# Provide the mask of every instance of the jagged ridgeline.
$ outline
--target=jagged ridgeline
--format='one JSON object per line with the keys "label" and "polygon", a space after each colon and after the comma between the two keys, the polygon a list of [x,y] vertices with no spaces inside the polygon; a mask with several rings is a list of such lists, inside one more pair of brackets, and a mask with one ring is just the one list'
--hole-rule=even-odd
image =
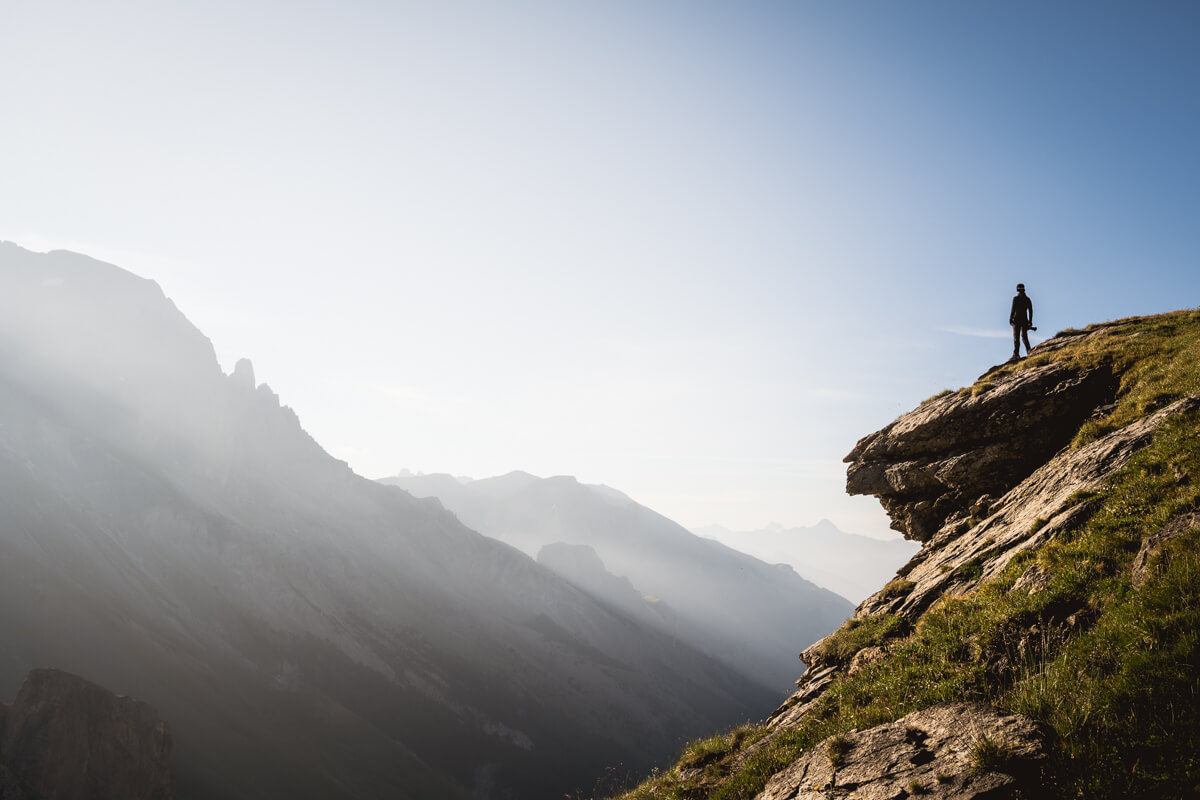
{"label": "jagged ridgeline", "polygon": [[[173,784],[180,800],[330,800],[334,798],[549,800],[586,784],[611,764],[641,776],[692,737],[767,713],[782,694],[719,656],[583,591],[524,553],[468,528],[441,505],[365,479],[325,452],[245,360],[225,375],[211,343],[152,282],[100,261],[62,251],[39,255],[0,241],[0,699],[17,698],[10,710],[0,705],[0,779],[0,798],[84,797],[43,790],[46,718],[67,731],[70,746],[92,741],[73,732],[91,716],[25,713],[64,707],[57,701],[30,703],[19,689],[34,668],[51,667],[151,705],[171,727]],[[96,752],[72,746],[64,760],[94,770],[81,780],[96,788],[90,797],[136,799]],[[811,639],[836,628],[841,600],[810,589],[827,610]]]}
{"label": "jagged ridgeline", "polygon": [[765,722],[691,744],[675,765],[622,797],[637,798],[1000,797],[1195,797],[1200,766],[1200,311],[1183,311],[1065,331],[1035,348],[1029,359],[991,369],[971,387],[938,395],[859,443],[848,457],[848,490],[878,496],[899,530],[924,544],[920,552],[833,634],[803,652],[809,669],[793,695]]}

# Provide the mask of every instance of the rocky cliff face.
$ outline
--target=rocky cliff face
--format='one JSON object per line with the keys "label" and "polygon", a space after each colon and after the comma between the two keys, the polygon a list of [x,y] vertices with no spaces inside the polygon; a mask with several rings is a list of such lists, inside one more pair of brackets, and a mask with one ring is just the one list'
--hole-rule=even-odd
{"label": "rocky cliff face", "polygon": [[38,669],[30,673],[11,707],[0,706],[0,796],[5,800],[170,800],[174,795],[170,766],[172,738],[168,727],[151,707],[132,698],[118,696],[79,677],[58,670]]}
{"label": "rocky cliff face", "polygon": [[[995,368],[982,376],[971,390],[932,398],[883,429],[860,440],[848,456],[847,492],[876,495],[892,517],[894,528],[925,544],[892,581],[857,607],[854,619],[894,615],[912,625],[941,597],[966,595],[1004,570],[1016,555],[1030,551],[1079,525],[1099,507],[1099,500],[1079,501],[1120,471],[1165,421],[1200,409],[1200,394],[1192,394],[1080,448],[1067,447],[1084,423],[1114,411],[1119,379],[1111,361],[1089,366],[1057,362],[1001,376]],[[801,654],[810,669],[791,698],[771,718],[776,725],[797,718],[834,676],[881,654],[877,647],[830,658],[827,638]],[[1039,356],[1110,335],[1110,327],[1061,335],[1039,346]],[[1043,577],[1035,563],[1019,579],[1018,588],[1035,591]]]}
{"label": "rocky cliff face", "polygon": [[[946,598],[969,596],[1004,572],[1014,560],[1076,530],[1103,505],[1097,494],[1171,419],[1192,418],[1200,408],[1200,393],[1192,393],[1082,446],[1069,446],[1085,423],[1102,420],[1116,410],[1123,372],[1116,358],[1049,360],[1071,348],[1085,351],[1122,332],[1118,324],[1058,335],[1035,350],[1044,363],[1019,370],[992,369],[969,390],[936,396],[881,430],[861,439],[848,456],[847,489],[851,494],[875,494],[893,519],[893,528],[925,544],[888,585],[862,603],[844,630],[808,648],[801,656],[810,667],[795,692],[768,720],[778,730],[801,724],[822,695],[839,680],[889,656],[888,642],[868,637],[857,640],[845,634],[884,619],[893,631],[916,630],[927,610]],[[1083,605],[1029,621],[1028,630],[1015,632],[1020,650],[1039,638],[1043,649],[1060,646],[1095,617],[1096,609]],[[1036,759],[1045,758],[1038,745],[1010,730],[1034,725],[1028,718],[998,717],[992,709],[962,715],[961,723]],[[894,797],[912,777],[893,760],[894,769],[876,770],[863,787],[863,796]],[[985,781],[970,787],[924,780],[935,796],[993,797],[999,789]],[[1046,586],[1050,576],[1032,559],[1008,591],[1034,594]],[[811,777],[796,766],[776,777],[762,799],[782,797],[781,786],[796,788]],[[927,755],[928,765],[943,776],[959,774],[962,757]],[[999,796],[1020,796],[1021,784],[1006,779]],[[1041,778],[1026,770],[1023,791],[1035,792]],[[1175,529],[1194,524],[1194,513],[1174,521]],[[1012,666],[998,659],[986,667],[1002,672]],[[1160,533],[1142,545],[1143,554],[1164,536]]]}
{"label": "rocky cliff face", "polygon": [[931,400],[880,431],[863,438],[845,460],[850,463],[847,479],[848,493],[876,495],[894,521],[892,527],[911,539],[926,543],[947,525],[961,533],[972,514],[1028,477],[1070,441],[1084,421],[1113,401],[1118,385],[1110,364],[1083,367],[1054,362],[1014,375],[982,393],[950,394]]}
{"label": "rocky cliff face", "polygon": [[1065,332],[1035,348],[1030,358],[991,369],[970,388],[938,395],[857,444],[847,458],[847,490],[878,497],[898,530],[923,546],[892,580],[860,604],[838,631],[803,651],[809,669],[767,723],[692,746],[673,771],[629,796],[639,800],[661,794],[668,784],[690,797],[803,798],[1200,797],[1200,485],[1200,311],[1185,311]]}

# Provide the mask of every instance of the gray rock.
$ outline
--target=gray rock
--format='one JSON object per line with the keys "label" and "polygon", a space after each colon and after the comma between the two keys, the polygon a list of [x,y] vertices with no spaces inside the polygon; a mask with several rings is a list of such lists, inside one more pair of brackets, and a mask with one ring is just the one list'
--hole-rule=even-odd
{"label": "gray rock", "polygon": [[1107,365],[1083,370],[1060,362],[1000,378],[992,388],[979,394],[955,393],[927,402],[880,431],[863,438],[848,456],[847,490],[851,494],[876,494],[893,520],[893,528],[918,541],[928,541],[952,514],[973,509],[984,495],[1001,495],[1020,482],[1067,444],[1084,421],[1115,395],[1117,380]]}
{"label": "gray rock", "polygon": [[1042,590],[1048,585],[1050,578],[1037,564],[1031,564],[1012,586],[1010,592],[1024,592],[1032,595]]}
{"label": "gray rock", "polygon": [[857,652],[850,661],[847,668],[847,675],[853,675],[860,671],[871,664],[882,660],[887,656],[887,652],[884,648],[877,646],[868,646]]}
{"label": "gray rock", "polygon": [[798,689],[768,718],[767,725],[774,727],[786,727],[789,723],[799,720],[841,672],[837,665],[820,665],[814,656],[811,661],[806,661],[810,668],[797,682]]}
{"label": "gray rock", "polygon": [[912,591],[899,602],[880,593],[864,601],[856,614],[896,613],[914,620],[944,594],[959,595],[975,589],[980,583],[999,574],[1017,554],[1032,550],[1063,533],[1080,527],[1099,505],[1095,501],[1077,502],[1079,493],[1098,489],[1138,451],[1147,444],[1155,430],[1170,418],[1200,407],[1200,394],[1184,399],[1081,448],[1059,452],[994,503],[991,515],[961,533],[954,519],[935,533],[905,572],[906,579],[915,582]]}
{"label": "gray rock", "polygon": [[915,712],[897,721],[859,732],[854,732],[824,740],[771,779],[755,800],[824,800],[830,797],[852,797],[858,800],[897,800],[915,795],[958,800],[1012,798],[1035,795],[1040,787],[1039,768],[1047,756],[1047,729],[1028,717],[1006,714],[979,704],[948,704]]}
{"label": "gray rock", "polygon": [[1138,552],[1131,565],[1131,581],[1135,588],[1142,588],[1161,564],[1162,554],[1168,543],[1190,531],[1200,528],[1200,513],[1190,512],[1176,517],[1160,530],[1144,539]]}

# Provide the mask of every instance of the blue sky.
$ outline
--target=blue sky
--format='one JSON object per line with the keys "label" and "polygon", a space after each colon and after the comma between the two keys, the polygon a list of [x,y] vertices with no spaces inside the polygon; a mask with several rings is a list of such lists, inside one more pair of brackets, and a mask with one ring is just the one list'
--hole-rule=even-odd
{"label": "blue sky", "polygon": [[0,237],[33,249],[77,249],[153,279],[212,340],[226,370],[244,355],[328,450],[371,478],[406,469],[486,476],[518,469],[609,484],[686,525],[809,525],[826,516],[849,531],[881,535],[887,523],[874,500],[845,498],[841,458],[857,440],[942,388],[962,386],[1008,355],[1007,309],[1016,281],[1028,284],[1041,334],[1123,316],[1197,306],[1200,295],[1200,4],[1180,2],[787,2],[359,2],[65,3],[7,3],[0,31]]}

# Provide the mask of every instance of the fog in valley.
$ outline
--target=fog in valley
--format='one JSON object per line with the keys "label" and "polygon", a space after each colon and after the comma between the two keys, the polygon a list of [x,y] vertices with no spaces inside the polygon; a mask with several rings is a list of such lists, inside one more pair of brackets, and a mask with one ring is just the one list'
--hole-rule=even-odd
{"label": "fog in valley", "polygon": [[[789,566],[768,564],[713,541],[705,540],[609,487],[584,485],[569,476],[541,479],[525,473],[513,473],[497,478],[463,482],[446,475],[398,475],[379,482],[403,488],[418,497],[436,497],[470,527],[514,546],[574,583],[683,640],[695,642],[775,691],[786,692],[796,677],[795,642],[816,640],[852,613],[850,602],[801,578]],[[892,574],[903,560],[893,558]]]}

